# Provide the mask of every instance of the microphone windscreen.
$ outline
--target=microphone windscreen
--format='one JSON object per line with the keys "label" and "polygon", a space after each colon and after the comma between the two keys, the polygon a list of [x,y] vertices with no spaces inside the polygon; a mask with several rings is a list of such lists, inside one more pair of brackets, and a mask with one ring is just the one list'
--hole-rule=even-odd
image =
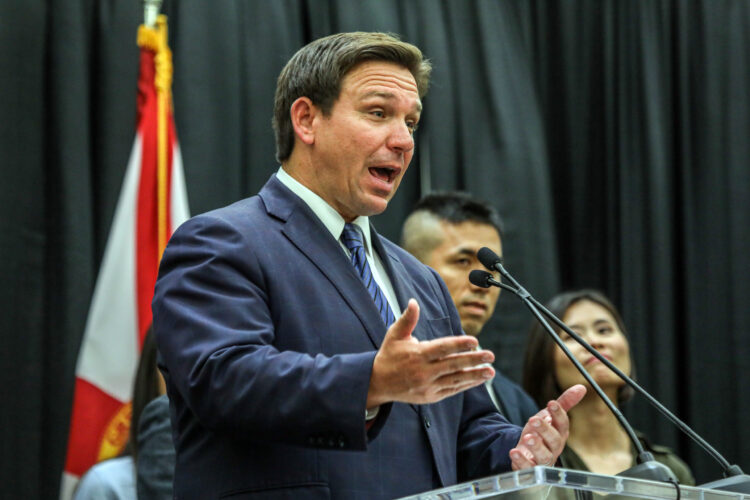
{"label": "microphone windscreen", "polygon": [[483,247],[478,251],[477,256],[479,260],[486,268],[495,271],[495,264],[501,262],[500,257],[494,252],[490,249],[486,247]]}
{"label": "microphone windscreen", "polygon": [[492,276],[489,272],[477,269],[470,272],[469,277],[470,282],[474,285],[483,288],[489,288],[490,286],[489,280]]}

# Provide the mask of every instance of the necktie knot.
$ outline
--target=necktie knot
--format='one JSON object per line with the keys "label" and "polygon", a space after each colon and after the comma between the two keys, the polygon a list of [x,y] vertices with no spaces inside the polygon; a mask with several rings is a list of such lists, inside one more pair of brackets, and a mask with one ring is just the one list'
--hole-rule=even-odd
{"label": "necktie knot", "polygon": [[350,223],[346,223],[341,237],[344,244],[349,251],[353,254],[360,248],[364,247],[363,237],[356,225]]}

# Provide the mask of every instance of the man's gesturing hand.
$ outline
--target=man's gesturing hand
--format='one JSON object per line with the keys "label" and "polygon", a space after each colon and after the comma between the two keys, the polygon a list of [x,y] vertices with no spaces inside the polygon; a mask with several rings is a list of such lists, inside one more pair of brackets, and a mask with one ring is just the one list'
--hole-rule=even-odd
{"label": "man's gesturing hand", "polygon": [[419,341],[411,335],[419,319],[419,307],[415,299],[410,299],[405,311],[390,327],[374,360],[367,401],[367,409],[389,402],[395,401],[419,404],[436,402],[477,385],[494,376],[494,369],[490,366],[480,366],[495,360],[492,352],[484,350],[479,351],[475,350],[478,344],[476,338],[466,335],[445,337],[429,341]]}
{"label": "man's gesturing hand", "polygon": [[586,388],[579,384],[569,388],[556,400],[548,402],[547,407],[529,419],[522,431],[521,437],[516,447],[510,450],[513,471],[531,467],[538,465],[554,465],[565,445],[569,434],[569,420],[566,412],[578,403],[586,393]]}

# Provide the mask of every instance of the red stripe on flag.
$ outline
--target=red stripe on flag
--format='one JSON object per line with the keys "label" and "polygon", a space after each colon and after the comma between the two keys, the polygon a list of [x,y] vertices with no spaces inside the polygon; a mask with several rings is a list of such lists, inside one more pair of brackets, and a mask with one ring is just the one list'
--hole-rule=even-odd
{"label": "red stripe on flag", "polygon": [[[128,431],[127,426],[123,428],[116,416],[122,411],[126,404],[112,397],[95,386],[80,378],[76,378],[74,402],[70,430],[65,471],[80,476],[90,468],[91,464],[98,462],[103,441],[112,441],[114,445],[121,447],[127,439]],[[114,432],[116,436],[112,439],[108,439],[105,435]],[[91,432],[101,428],[102,432]]]}
{"label": "red stripe on flag", "polygon": [[[136,209],[136,301],[138,316],[139,337],[141,344],[146,331],[152,322],[151,302],[158,271],[159,258],[158,237],[158,165],[157,98],[154,83],[154,53],[142,48],[140,74],[138,85],[139,124],[138,130],[142,140],[142,150],[141,167]],[[173,120],[170,111],[168,119],[167,204],[165,213],[167,214],[167,235],[171,234],[171,182],[172,150],[176,141]]]}

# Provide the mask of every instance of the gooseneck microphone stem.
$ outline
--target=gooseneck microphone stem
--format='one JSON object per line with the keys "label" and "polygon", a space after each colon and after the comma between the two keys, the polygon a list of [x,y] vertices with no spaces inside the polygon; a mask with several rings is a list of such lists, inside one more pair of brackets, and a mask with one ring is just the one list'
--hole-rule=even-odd
{"label": "gooseneck microphone stem", "polygon": [[[738,465],[731,464],[716,450],[699,435],[670,411],[655,398],[591,346],[523,288],[503,266],[499,257],[491,250],[485,247],[478,252],[478,259],[489,269],[496,270],[516,288],[511,287],[493,279],[491,274],[481,271],[472,271],[470,279],[475,285],[484,287],[497,286],[510,291],[520,297],[527,305],[531,302],[537,310],[534,314],[539,319],[538,310],[542,312],[569,335],[578,343],[616,374],[639,394],[643,396],[661,413],[707,452],[722,468],[726,479],[714,481],[701,486],[705,488],[745,493],[750,493],[750,476],[746,475]],[[549,330],[549,325],[543,323],[545,327]]]}
{"label": "gooseneck microphone stem", "polygon": [[[510,281],[515,288],[505,285],[488,275],[485,283],[510,290],[522,300],[526,306],[549,334],[553,340],[557,344],[603,401],[619,422],[636,449],[638,464],[654,459],[652,455],[645,451],[635,432],[619,410],[570,351],[560,337],[554,330],[546,319],[542,316],[528,291],[524,288],[511,276],[506,274],[498,267],[497,269]],[[479,275],[473,272],[473,278]]]}

